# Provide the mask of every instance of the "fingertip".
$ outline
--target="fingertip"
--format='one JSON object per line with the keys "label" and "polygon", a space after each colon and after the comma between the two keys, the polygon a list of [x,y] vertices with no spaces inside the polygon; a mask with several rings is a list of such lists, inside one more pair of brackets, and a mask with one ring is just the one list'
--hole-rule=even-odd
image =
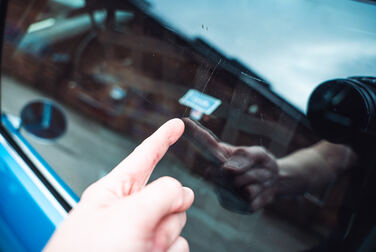
{"label": "fingertip", "polygon": [[178,118],[173,118],[175,119],[172,119],[177,126],[177,129],[181,136],[181,133],[182,135],[185,129],[185,125],[183,121],[182,120]]}
{"label": "fingertip", "polygon": [[189,252],[189,245],[187,240],[181,236],[180,235],[177,239],[171,246],[167,251],[168,252]]}
{"label": "fingertip", "polygon": [[184,200],[186,204],[184,205],[188,206],[185,208],[187,209],[193,204],[194,200],[194,193],[192,189],[188,187],[183,187]]}
{"label": "fingertip", "polygon": [[170,133],[169,142],[170,145],[174,144],[181,136],[183,134],[185,127],[184,123],[181,119],[177,118],[175,118],[168,121],[163,125],[168,128]]}
{"label": "fingertip", "polygon": [[184,129],[184,123],[182,119],[178,118],[172,118],[174,119],[170,119],[167,123],[176,124],[178,128],[179,127],[183,127]]}

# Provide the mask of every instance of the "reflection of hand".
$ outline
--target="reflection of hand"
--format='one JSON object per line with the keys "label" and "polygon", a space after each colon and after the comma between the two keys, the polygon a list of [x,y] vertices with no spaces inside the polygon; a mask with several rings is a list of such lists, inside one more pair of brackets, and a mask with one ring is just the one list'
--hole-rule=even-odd
{"label": "reflection of hand", "polygon": [[134,252],[143,251],[189,251],[188,244],[185,239],[179,235],[186,221],[186,210],[192,205],[194,195],[191,189],[184,187],[175,179],[168,177],[161,178],[145,186],[155,166],[163,156],[169,147],[180,137],[184,130],[184,126],[181,120],[175,119],[166,123],[140,145],[125,159],[106,176],[90,186],[83,194],[81,200],[54,234],[47,246],[45,251],[130,251]]}
{"label": "reflection of hand", "polygon": [[231,187],[240,193],[242,197],[248,201],[252,209],[256,210],[261,208],[272,202],[277,191],[276,184],[278,176],[278,166],[275,157],[262,147],[237,147],[218,141],[214,135],[209,131],[187,118],[183,118],[186,128],[186,132],[192,141],[198,142],[203,152],[207,152],[206,156],[211,157],[221,167],[213,167],[214,170],[209,172],[212,179],[223,186]]}
{"label": "reflection of hand", "polygon": [[257,210],[272,202],[277,191],[276,184],[278,176],[278,166],[276,160],[272,154],[271,154],[263,148],[258,146],[252,147],[233,147],[232,151],[225,162],[222,167],[227,173],[231,172],[233,175],[233,184],[236,188],[240,188],[243,195],[250,202],[252,210]]}

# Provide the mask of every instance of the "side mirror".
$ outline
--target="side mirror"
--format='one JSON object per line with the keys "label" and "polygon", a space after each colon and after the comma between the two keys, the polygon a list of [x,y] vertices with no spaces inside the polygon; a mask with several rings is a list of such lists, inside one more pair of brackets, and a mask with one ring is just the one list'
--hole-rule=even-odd
{"label": "side mirror", "polygon": [[67,126],[67,122],[66,117],[62,109],[55,104],[51,101],[47,100],[37,100],[29,103],[23,107],[20,117],[21,121],[21,128],[22,128],[32,135],[45,140],[55,140],[60,137],[66,132]]}

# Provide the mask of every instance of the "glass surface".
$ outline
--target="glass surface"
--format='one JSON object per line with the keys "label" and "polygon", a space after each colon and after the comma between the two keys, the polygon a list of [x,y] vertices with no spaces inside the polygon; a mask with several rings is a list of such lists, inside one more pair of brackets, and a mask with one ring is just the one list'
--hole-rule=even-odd
{"label": "glass surface", "polygon": [[[368,187],[373,176],[373,139],[376,135],[376,107],[373,103],[374,79],[346,79],[350,76],[376,76],[376,5],[369,2],[351,1],[265,1],[208,1],[181,1],[161,0],[157,1],[11,0],[8,7],[2,62],[2,113],[19,116],[23,106],[33,100],[46,98],[59,105],[65,115],[67,126],[65,134],[52,143],[41,141],[20,129],[32,145],[78,195],[89,185],[106,174],[138,145],[145,138],[166,121],[174,117],[185,118],[186,130],[183,138],[174,145],[156,168],[151,179],[166,175],[174,177],[195,191],[195,203],[188,213],[188,221],[182,235],[188,239],[192,251],[301,251],[325,245],[337,233],[334,244],[345,241],[358,249],[369,234],[374,222],[363,224],[373,206],[367,207]],[[339,88],[317,92],[319,98],[312,98],[311,107],[307,107],[310,95],[319,84],[331,79],[338,79]],[[327,142],[335,140],[340,145]],[[358,233],[358,225],[364,228]]]}

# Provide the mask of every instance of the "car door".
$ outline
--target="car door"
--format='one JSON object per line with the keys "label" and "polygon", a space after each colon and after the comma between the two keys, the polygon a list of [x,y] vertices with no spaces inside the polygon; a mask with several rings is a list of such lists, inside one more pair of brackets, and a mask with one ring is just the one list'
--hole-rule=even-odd
{"label": "car door", "polygon": [[[1,1],[4,32],[2,42],[1,92],[2,131],[0,151],[2,172],[1,209],[1,250],[37,251],[42,249],[53,231],[77,202],[86,187],[109,172],[143,140],[168,119],[188,117],[198,123],[218,140],[229,145],[265,148],[278,160],[326,140],[314,130],[307,116],[307,105],[311,92],[326,80],[354,76],[375,76],[375,5],[358,1],[292,1],[288,2],[262,1],[168,1],[22,0]],[[352,187],[352,168],[347,168],[332,180],[315,191],[302,191],[295,195],[283,195],[257,211],[250,209],[251,202],[226,182],[230,175],[219,173],[222,165],[204,141],[186,134],[171,150],[156,168],[151,180],[165,175],[174,177],[195,191],[195,203],[188,213],[188,221],[183,233],[189,242],[192,251],[302,251],[321,246],[338,233],[343,234],[342,215],[354,216],[354,201],[348,209],[347,193]],[[357,240],[349,243],[359,248],[369,230]],[[344,226],[351,231],[351,224],[348,218]],[[345,242],[339,239],[334,244]]]}

